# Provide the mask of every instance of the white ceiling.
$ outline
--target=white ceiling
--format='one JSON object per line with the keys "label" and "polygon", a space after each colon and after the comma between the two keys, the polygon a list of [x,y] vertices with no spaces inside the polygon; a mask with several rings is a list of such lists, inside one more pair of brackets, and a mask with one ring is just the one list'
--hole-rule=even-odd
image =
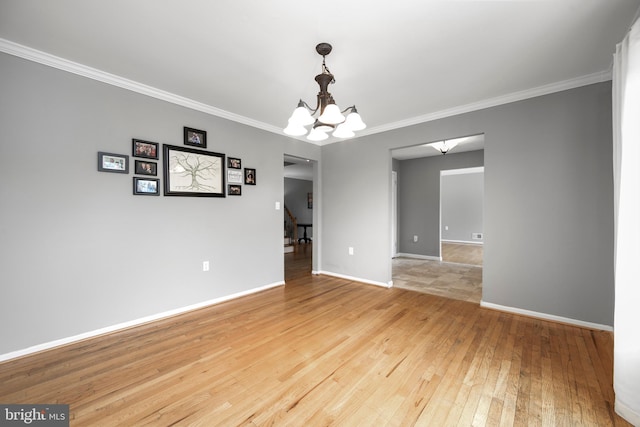
{"label": "white ceiling", "polygon": [[608,79],[616,43],[622,39],[640,6],[640,0],[398,0],[391,2],[371,0],[324,0],[320,3],[301,0],[250,1],[242,0],[106,0],[0,0],[0,50],[20,55],[24,46],[194,101],[223,116],[279,134],[300,97],[313,105],[318,88],[313,79],[321,70],[321,58],[314,50],[318,42],[330,42],[334,48],[326,61],[337,81],[329,87],[338,104],[344,108],[355,103],[368,128],[359,135],[369,134],[511,100]]}

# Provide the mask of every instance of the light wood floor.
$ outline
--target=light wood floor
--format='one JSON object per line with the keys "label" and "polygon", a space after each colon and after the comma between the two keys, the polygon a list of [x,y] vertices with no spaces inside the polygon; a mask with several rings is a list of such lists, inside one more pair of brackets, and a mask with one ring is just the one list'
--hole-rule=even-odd
{"label": "light wood floor", "polygon": [[[71,426],[261,426],[265,425],[318,426],[441,426],[498,425],[587,426],[628,425],[613,413],[612,338],[609,332],[595,331],[479,308],[477,304],[399,289],[388,289],[339,279],[287,271],[287,285],[167,319],[0,364],[0,403],[70,403]],[[299,258],[290,268],[306,270],[310,265]]]}

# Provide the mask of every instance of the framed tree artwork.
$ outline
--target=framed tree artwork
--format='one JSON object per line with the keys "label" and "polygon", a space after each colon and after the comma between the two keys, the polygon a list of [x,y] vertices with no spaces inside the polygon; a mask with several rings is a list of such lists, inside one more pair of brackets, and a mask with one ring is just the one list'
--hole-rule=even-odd
{"label": "framed tree artwork", "polygon": [[164,196],[225,197],[225,154],[210,152],[190,148],[168,145],[163,145],[164,167]]}

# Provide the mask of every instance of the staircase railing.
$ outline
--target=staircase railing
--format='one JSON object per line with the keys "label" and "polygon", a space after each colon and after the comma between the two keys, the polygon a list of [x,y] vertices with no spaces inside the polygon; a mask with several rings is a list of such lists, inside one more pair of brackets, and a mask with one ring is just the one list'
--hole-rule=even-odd
{"label": "staircase railing", "polygon": [[293,239],[292,244],[294,245],[294,249],[297,249],[298,239],[297,235],[298,233],[297,221],[289,209],[285,205],[284,209],[286,214],[284,221],[284,228],[285,238]]}

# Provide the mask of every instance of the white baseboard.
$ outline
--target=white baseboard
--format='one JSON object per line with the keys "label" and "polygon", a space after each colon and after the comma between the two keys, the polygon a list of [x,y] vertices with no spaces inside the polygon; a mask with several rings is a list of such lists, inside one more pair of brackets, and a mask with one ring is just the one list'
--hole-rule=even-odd
{"label": "white baseboard", "polygon": [[429,256],[417,254],[403,253],[397,253],[396,257],[404,257],[409,258],[420,259],[438,261],[442,261],[442,258],[440,257]]}
{"label": "white baseboard", "polygon": [[121,330],[181,314],[234,299],[251,294],[279,286],[284,285],[284,282],[276,282],[271,284],[206,301],[156,314],[99,329],[76,335],[56,340],[0,355],[0,362],[2,362],[35,353],[87,339]]}
{"label": "white baseboard", "polygon": [[392,283],[391,281],[387,283],[368,280],[369,279],[364,279],[332,272],[322,271],[318,271],[317,274],[327,275],[330,276],[350,280],[382,287],[387,288],[392,288]]}
{"label": "white baseboard", "polygon": [[448,240],[442,239],[441,242],[446,243],[469,244],[467,245],[478,245],[482,246],[484,242],[483,241],[473,240],[475,241],[455,240]]}
{"label": "white baseboard", "polygon": [[613,331],[613,327],[606,325],[583,321],[564,317],[517,308],[490,303],[481,300],[480,305],[482,307],[525,316],[558,322],[591,329],[607,331]]}
{"label": "white baseboard", "polygon": [[640,426],[640,414],[635,412],[630,408],[626,405],[622,403],[616,397],[615,404],[615,412],[623,418],[630,423],[635,426]]}

